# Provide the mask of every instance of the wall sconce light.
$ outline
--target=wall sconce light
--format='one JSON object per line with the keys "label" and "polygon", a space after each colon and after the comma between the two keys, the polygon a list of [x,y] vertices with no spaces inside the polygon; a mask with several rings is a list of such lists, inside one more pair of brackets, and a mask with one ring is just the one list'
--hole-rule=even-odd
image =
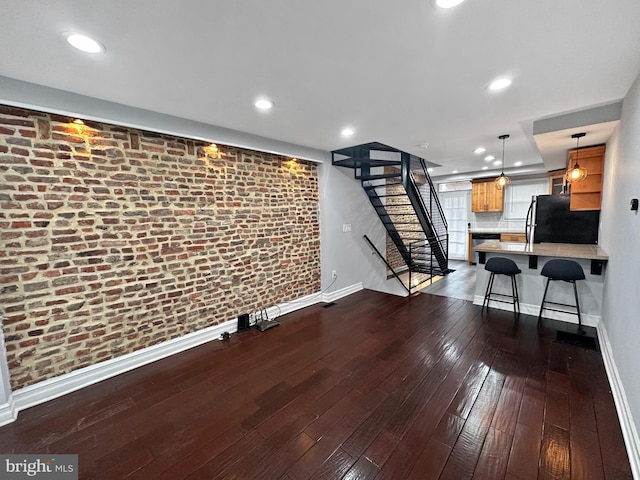
{"label": "wall sconce light", "polygon": [[576,139],[577,144],[576,148],[575,163],[573,167],[569,167],[566,173],[567,182],[572,183],[579,182],[585,180],[587,176],[587,169],[580,166],[578,162],[579,148],[579,142],[580,138],[585,136],[587,133],[577,133],[570,136]]}
{"label": "wall sconce light", "polygon": [[221,158],[223,153],[214,142],[208,146],[204,147],[205,154],[209,157],[218,159]]}

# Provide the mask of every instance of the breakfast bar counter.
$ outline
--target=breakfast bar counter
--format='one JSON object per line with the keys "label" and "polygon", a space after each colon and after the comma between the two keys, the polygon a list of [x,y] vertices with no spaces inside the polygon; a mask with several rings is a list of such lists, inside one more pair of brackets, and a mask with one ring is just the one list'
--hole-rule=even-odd
{"label": "breakfast bar counter", "polygon": [[[489,274],[484,268],[487,257],[497,256],[508,258],[516,262],[522,273],[516,276],[516,280],[520,296],[520,305],[522,314],[538,315],[546,278],[540,275],[540,270],[547,261],[553,258],[562,258],[574,260],[582,266],[586,279],[577,282],[581,311],[585,325],[596,326],[601,318],[605,268],[609,256],[598,245],[555,243],[530,244],[505,242],[492,242],[479,245],[473,249],[480,255],[476,270],[476,286],[474,304],[482,305]],[[566,282],[554,282],[553,288],[549,289],[548,300],[569,304],[574,304],[572,285]],[[544,310],[544,317],[577,323],[577,317],[571,314]],[[503,276],[497,276],[494,285],[494,291],[510,292],[510,280]],[[492,302],[490,307],[507,310],[512,309],[511,305]]]}
{"label": "breakfast bar counter", "polygon": [[476,246],[474,250],[480,252],[503,253],[515,253],[520,255],[558,257],[575,259],[608,260],[608,255],[597,245],[574,244],[558,243],[548,243],[532,244],[504,242],[494,242]]}

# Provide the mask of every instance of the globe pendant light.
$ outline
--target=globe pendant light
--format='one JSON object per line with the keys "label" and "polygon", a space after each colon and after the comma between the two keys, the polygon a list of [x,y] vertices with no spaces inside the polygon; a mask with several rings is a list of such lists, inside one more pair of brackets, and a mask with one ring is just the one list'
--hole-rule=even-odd
{"label": "globe pendant light", "polygon": [[575,163],[573,167],[569,167],[566,173],[566,178],[569,183],[574,183],[582,181],[586,179],[587,175],[587,169],[580,166],[578,162],[579,148],[579,142],[580,138],[585,136],[587,133],[578,133],[571,135],[572,138],[576,138],[577,144],[576,148]]}
{"label": "globe pendant light", "polygon": [[510,183],[510,179],[504,173],[504,160],[505,140],[510,136],[507,134],[499,135],[498,139],[502,140],[502,167],[501,174],[495,180],[495,185],[498,190],[502,190],[504,188]]}

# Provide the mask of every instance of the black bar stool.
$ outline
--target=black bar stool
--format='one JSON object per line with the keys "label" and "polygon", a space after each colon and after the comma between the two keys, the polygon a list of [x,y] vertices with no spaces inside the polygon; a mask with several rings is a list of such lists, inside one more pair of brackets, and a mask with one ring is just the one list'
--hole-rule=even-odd
{"label": "black bar stool", "polygon": [[[481,312],[483,311],[486,303],[488,309],[490,300],[506,303],[513,303],[514,313],[519,315],[520,311],[519,303],[519,299],[515,275],[522,273],[514,261],[503,257],[492,257],[485,263],[485,270],[491,272],[483,301]],[[494,280],[496,274],[509,276],[511,280],[512,295],[508,295],[497,293],[493,293],[492,289]],[[512,299],[512,301],[508,301],[495,298],[495,296],[502,297],[507,297]]]}
{"label": "black bar stool", "polygon": [[[542,269],[541,274],[547,278],[546,284],[540,309],[538,320],[539,325],[541,322],[543,309],[578,315],[578,331],[580,334],[584,333],[582,326],[579,302],[576,281],[585,279],[585,274],[580,264],[575,261],[566,259],[552,259],[547,262]],[[575,305],[565,304],[556,302],[546,301],[546,296],[550,281],[564,281],[573,284],[575,300]],[[575,308],[576,312],[545,307],[545,303],[555,305]]]}

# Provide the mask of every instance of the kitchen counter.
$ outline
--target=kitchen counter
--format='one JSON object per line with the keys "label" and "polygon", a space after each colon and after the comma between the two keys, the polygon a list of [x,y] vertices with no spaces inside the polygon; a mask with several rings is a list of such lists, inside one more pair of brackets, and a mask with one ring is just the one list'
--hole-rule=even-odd
{"label": "kitchen counter", "polygon": [[[596,326],[601,319],[605,269],[609,256],[598,245],[551,243],[530,244],[507,242],[492,242],[479,245],[473,248],[479,253],[479,260],[476,269],[476,287],[474,304],[482,305],[489,274],[484,267],[488,257],[500,256],[513,260],[521,271],[516,277],[520,298],[521,313],[537,316],[540,308],[546,280],[540,273],[542,266],[551,258],[562,258],[573,259],[582,266],[586,278],[575,283],[579,293],[582,318],[585,325]],[[551,301],[574,305],[572,284],[565,282],[551,282],[548,297]],[[542,316],[577,324],[577,317],[569,313],[545,310]],[[494,291],[510,293],[510,279],[502,274],[495,277]],[[511,305],[492,302],[490,307],[508,310],[512,309]]]}
{"label": "kitchen counter", "polygon": [[468,249],[467,258],[470,265],[477,261],[476,257],[473,253],[473,250],[478,251],[474,246],[480,246],[473,240],[479,235],[486,235],[497,236],[497,238],[486,239],[486,241],[494,242],[498,241],[509,242],[518,242],[524,244],[526,237],[523,231],[519,231],[513,228],[509,229],[501,228],[483,228],[468,228]]}
{"label": "kitchen counter", "polygon": [[497,227],[483,227],[479,228],[472,228],[468,229],[468,233],[501,233],[516,234],[520,234],[524,233],[524,228],[520,229],[513,228]]}
{"label": "kitchen counter", "polygon": [[473,250],[480,252],[503,253],[518,254],[532,256],[559,257],[577,259],[602,260],[608,260],[608,255],[597,245],[550,243],[530,244],[506,242],[491,242],[477,246]]}

